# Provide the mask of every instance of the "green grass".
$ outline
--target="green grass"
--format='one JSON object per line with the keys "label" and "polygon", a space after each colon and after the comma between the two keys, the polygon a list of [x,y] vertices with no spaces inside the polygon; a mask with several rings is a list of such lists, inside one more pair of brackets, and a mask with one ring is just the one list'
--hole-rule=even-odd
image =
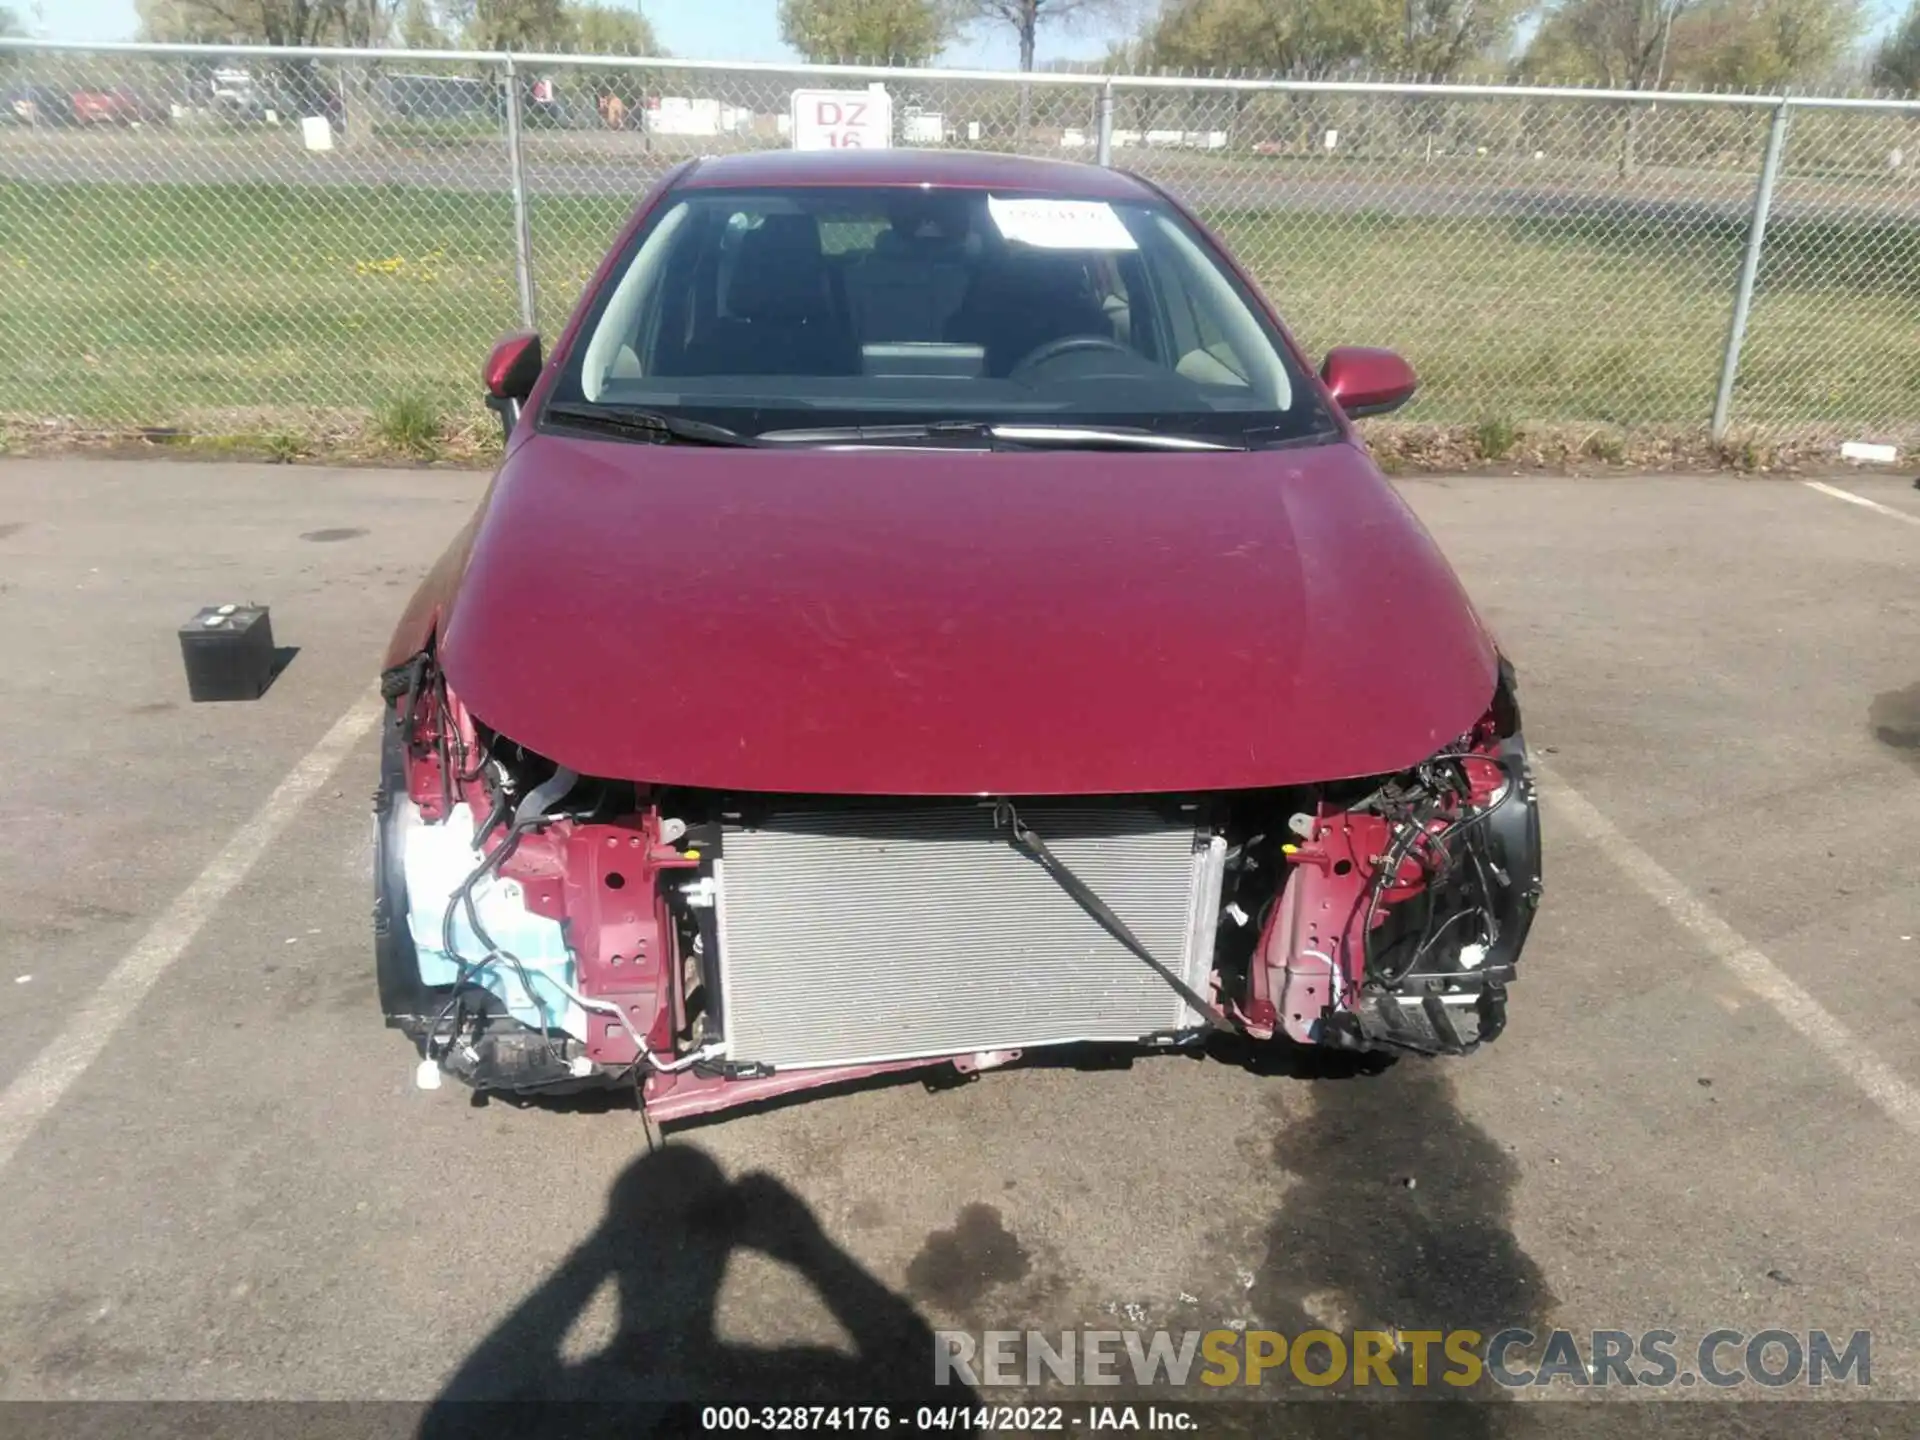
{"label": "green grass", "polygon": [[1481,421],[1473,430],[1476,449],[1484,459],[1495,461],[1503,459],[1512,452],[1519,438],[1516,428],[1510,421],[1500,417],[1490,417]]}
{"label": "green grass", "polygon": [[268,458],[276,463],[292,463],[304,458],[308,452],[305,438],[297,433],[288,431],[273,431],[262,436],[262,451]]}
{"label": "green grass", "polygon": [[[1215,216],[1221,232],[1280,306],[1303,343],[1315,353],[1341,343],[1386,344],[1403,351],[1421,375],[1424,389],[1405,417],[1473,425],[1490,412],[1524,422],[1703,426],[1712,410],[1745,235],[1744,223],[1560,222],[1254,214]],[[1778,427],[1849,422],[1912,429],[1920,407],[1920,227],[1810,225],[1777,221],[1770,230],[1735,394],[1734,418],[1739,424]]]}
{"label": "green grass", "polygon": [[[0,183],[0,340],[13,360],[0,375],[0,417],[64,416],[105,425],[191,424],[291,435],[322,411],[366,415],[402,394],[450,420],[477,407],[477,366],[493,338],[518,324],[508,196],[385,187]],[[1404,418],[1472,427],[1495,415],[1506,425],[1704,426],[1712,405],[1744,234],[1744,223],[1590,219],[1568,222],[1219,210],[1208,215],[1315,354],[1339,343],[1392,345],[1410,357],[1424,385]],[[1911,430],[1920,411],[1920,226],[1775,224],[1770,234],[1735,404],[1736,423],[1764,428],[1839,423]],[[632,196],[585,200],[535,196],[532,214],[540,318],[552,334],[629,210]]]}
{"label": "green grass", "polygon": [[499,144],[503,125],[502,119],[482,114],[440,116],[382,117],[374,122],[374,131],[382,141],[419,147],[439,143],[452,145]]}
{"label": "green grass", "polygon": [[418,394],[411,393],[384,398],[374,407],[372,431],[374,438],[391,450],[420,459],[431,459],[439,452],[441,441],[441,415],[430,400]]}
{"label": "green grass", "polygon": [[[248,185],[130,186],[0,183],[0,340],[15,359],[0,379],[0,413],[153,425],[217,411],[368,410],[383,396],[407,392],[447,411],[477,405],[479,364],[492,340],[518,324],[510,200],[503,195],[382,188]],[[555,328],[629,207],[612,201],[600,205],[560,202],[536,208],[543,238],[537,273],[547,325]]]}

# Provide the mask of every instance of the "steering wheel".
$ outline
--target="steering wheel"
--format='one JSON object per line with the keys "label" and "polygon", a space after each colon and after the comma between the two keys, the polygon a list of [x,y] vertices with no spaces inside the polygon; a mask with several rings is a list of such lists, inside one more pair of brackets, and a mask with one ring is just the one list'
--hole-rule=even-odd
{"label": "steering wheel", "polygon": [[1060,337],[1043,343],[1025,355],[1009,369],[1009,377],[1043,366],[1065,355],[1095,351],[1116,352],[1135,360],[1139,359],[1130,347],[1110,337],[1091,334],[1083,334]]}

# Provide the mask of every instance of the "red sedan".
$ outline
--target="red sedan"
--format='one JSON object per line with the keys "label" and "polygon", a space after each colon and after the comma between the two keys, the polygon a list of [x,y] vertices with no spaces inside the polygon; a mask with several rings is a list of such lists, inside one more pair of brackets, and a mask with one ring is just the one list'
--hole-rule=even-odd
{"label": "red sedan", "polygon": [[130,125],[148,122],[156,117],[156,111],[126,86],[77,90],[71,95],[71,109],[75,122],[85,125]]}
{"label": "red sedan", "polygon": [[1186,1047],[1222,1031],[1270,1044],[1461,1055],[1496,1037],[1540,889],[1540,833],[1511,674],[1445,560],[1356,439],[1350,420],[1404,404],[1417,383],[1406,363],[1379,349],[1334,349],[1317,374],[1265,300],[1195,217],[1148,181],[1110,170],[1006,157],[902,151],[741,156],[683,164],[645,198],[552,349],[512,336],[488,360],[484,382],[510,436],[488,496],[407,607],[389,653],[376,929],[382,1003],[421,1051],[421,1079],[524,1092],[634,1085],[654,1137],[661,1122],[877,1072],[941,1065],[983,1070],[1049,1045]]}

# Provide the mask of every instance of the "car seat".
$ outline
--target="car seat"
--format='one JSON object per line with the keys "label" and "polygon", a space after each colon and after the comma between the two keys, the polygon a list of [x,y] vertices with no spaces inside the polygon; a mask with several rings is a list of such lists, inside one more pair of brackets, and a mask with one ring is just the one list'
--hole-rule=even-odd
{"label": "car seat", "polygon": [[1104,310],[1092,295],[1084,262],[1073,256],[1026,250],[1011,250],[979,270],[947,328],[947,340],[984,346],[988,374],[1004,377],[1020,360],[1044,343],[1069,336],[1088,335],[1112,338],[1113,328]]}
{"label": "car seat", "polygon": [[832,276],[821,246],[818,224],[810,214],[771,214],[742,238],[725,296],[725,310],[704,345],[697,346],[689,368],[693,374],[849,374],[857,371],[857,347],[836,296]]}

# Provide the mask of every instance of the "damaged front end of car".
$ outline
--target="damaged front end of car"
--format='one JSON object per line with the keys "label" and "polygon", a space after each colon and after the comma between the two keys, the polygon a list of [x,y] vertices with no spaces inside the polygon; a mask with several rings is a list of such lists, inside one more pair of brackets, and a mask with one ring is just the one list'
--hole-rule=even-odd
{"label": "damaged front end of car", "polygon": [[467,712],[427,650],[389,671],[378,832],[375,921],[380,994],[387,1018],[420,1046],[423,1084],[446,1072],[480,1090],[533,1094],[633,1085],[650,1126],[834,1082],[925,1066],[989,1069],[1040,1047],[1085,1043],[1156,1048],[1200,1043],[1212,1030],[1333,1049],[1463,1055],[1500,1035],[1517,961],[1541,892],[1538,811],[1508,668],[1481,721],[1428,759],[1398,773],[1268,789],[1110,796],[895,797],[725,792],[579,775],[495,732]]}
{"label": "damaged front end of car", "polygon": [[1243,999],[1234,1012],[1250,1035],[1346,1049],[1461,1056],[1498,1037],[1506,1023],[1507,994],[1542,892],[1538,802],[1520,724],[1511,669],[1503,661],[1494,702],[1475,728],[1426,761],[1400,774],[1327,786],[1314,806],[1292,814],[1272,862],[1286,869],[1247,964]]}

